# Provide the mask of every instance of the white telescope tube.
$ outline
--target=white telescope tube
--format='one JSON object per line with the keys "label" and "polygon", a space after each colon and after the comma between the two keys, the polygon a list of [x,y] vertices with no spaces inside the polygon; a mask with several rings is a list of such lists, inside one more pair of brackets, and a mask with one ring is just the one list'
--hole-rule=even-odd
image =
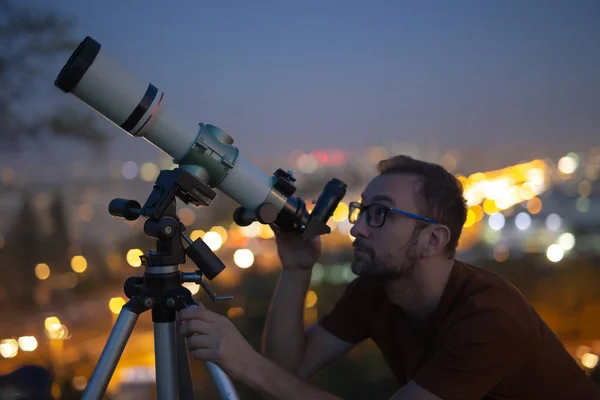
{"label": "white telescope tube", "polygon": [[[124,68],[102,49],[100,44],[88,36],[80,44],[68,60],[55,81],[55,85],[65,92],[72,94],[101,115],[131,135],[137,137],[142,137],[175,160],[200,160],[201,163],[189,165],[189,171],[195,170],[198,177],[211,186],[216,187],[248,210],[254,210],[268,198],[276,200],[278,196],[268,195],[272,192],[273,179],[241,155],[237,149],[228,142],[205,135],[199,135],[199,123],[180,117],[168,105],[164,93],[152,84],[142,80]],[[199,157],[187,157],[190,151],[209,156]],[[284,204],[276,204],[279,210]]]}

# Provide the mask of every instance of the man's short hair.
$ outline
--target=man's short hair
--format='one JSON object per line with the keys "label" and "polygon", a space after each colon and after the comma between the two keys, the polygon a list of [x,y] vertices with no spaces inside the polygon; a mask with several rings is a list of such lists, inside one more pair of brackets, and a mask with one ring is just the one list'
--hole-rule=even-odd
{"label": "man's short hair", "polygon": [[461,183],[455,176],[439,165],[419,160],[403,155],[399,155],[378,162],[377,170],[381,175],[394,173],[414,175],[419,177],[419,185],[417,189],[416,199],[417,209],[420,214],[448,227],[450,231],[450,239],[445,249],[446,254],[450,257],[454,257],[467,215],[467,208],[466,201],[463,195],[463,187]]}

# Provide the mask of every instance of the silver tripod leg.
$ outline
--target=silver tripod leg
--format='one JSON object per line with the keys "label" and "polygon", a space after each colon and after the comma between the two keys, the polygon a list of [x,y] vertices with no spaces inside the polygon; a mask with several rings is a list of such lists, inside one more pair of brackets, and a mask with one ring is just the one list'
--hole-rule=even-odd
{"label": "silver tripod leg", "polygon": [[[178,372],[183,373],[190,372],[178,370],[178,365],[186,365],[178,359],[182,353],[177,351],[176,322],[166,322],[164,323],[154,323],[156,369],[157,395],[157,400],[174,399],[178,399],[181,394],[178,385],[181,377],[178,376]],[[227,374],[215,364],[211,362],[206,362],[205,364],[211,378],[221,399],[226,400],[239,400],[234,386],[231,380]]]}
{"label": "silver tripod leg", "polygon": [[157,385],[157,400],[170,400],[179,398],[178,380],[177,353],[176,334],[174,321],[168,322],[154,322],[155,351],[156,379]]}
{"label": "silver tripod leg", "polygon": [[236,391],[234,386],[229,376],[219,367],[215,364],[211,362],[205,362],[206,369],[211,377],[218,393],[221,399],[226,400],[238,400],[239,398]]}
{"label": "silver tripod leg", "polygon": [[82,400],[98,400],[102,398],[104,394],[127,342],[136,324],[139,314],[134,313],[123,307],[111,332],[97,364],[82,396]]}

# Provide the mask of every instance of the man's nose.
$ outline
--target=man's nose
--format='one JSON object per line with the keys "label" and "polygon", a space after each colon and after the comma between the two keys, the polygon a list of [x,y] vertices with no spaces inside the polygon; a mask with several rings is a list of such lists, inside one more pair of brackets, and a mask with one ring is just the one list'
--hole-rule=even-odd
{"label": "man's nose", "polygon": [[367,237],[368,233],[369,227],[367,223],[365,215],[361,215],[357,220],[350,230],[350,234],[354,237]]}

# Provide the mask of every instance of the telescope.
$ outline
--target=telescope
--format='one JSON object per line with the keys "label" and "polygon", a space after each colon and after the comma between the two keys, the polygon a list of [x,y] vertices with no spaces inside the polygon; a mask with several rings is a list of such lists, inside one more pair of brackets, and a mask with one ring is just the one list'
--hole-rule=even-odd
{"label": "telescope", "polygon": [[56,78],[55,85],[63,91],[72,94],[108,120],[133,137],[142,137],[173,158],[173,162],[212,188],[216,188],[237,202],[241,206],[234,211],[233,219],[239,226],[246,226],[257,220],[263,224],[274,224],[282,231],[300,231],[306,240],[330,232],[327,222],[346,192],[346,185],[335,177],[326,184],[311,213],[307,212],[306,203],[300,198],[295,196],[295,179],[290,171],[279,169],[270,176],[246,159],[234,145],[234,139],[220,128],[181,117],[170,107],[164,93],[151,83],[142,80],[128,71],[106,53],[99,43],[88,36],[78,46]]}
{"label": "telescope", "polygon": [[[176,213],[177,199],[198,206],[209,206],[215,197],[217,189],[237,202],[240,206],[233,212],[233,219],[240,227],[256,222],[272,225],[282,232],[297,231],[306,241],[330,232],[327,222],[346,193],[346,184],[334,177],[326,184],[310,214],[304,200],[294,195],[296,189],[292,172],[279,168],[272,175],[268,175],[241,155],[231,136],[216,126],[196,122],[178,115],[170,106],[165,94],[154,85],[129,72],[108,54],[97,41],[87,36],[74,51],[56,78],[55,85],[66,93],[70,93],[131,136],[143,138],[171,157],[177,168],[161,171],[149,196],[142,207],[136,200],[118,198],[111,201],[107,210],[112,216],[129,220],[145,217],[144,233],[157,239],[156,250],[145,253],[141,258],[145,269],[143,277],[131,277],[125,281],[125,294],[130,299],[122,308],[83,395],[82,400],[101,399],[140,314],[151,309],[154,327],[157,400],[194,399],[193,388],[185,342],[178,333],[177,314],[181,309],[197,305],[183,282],[198,283],[213,301],[230,299],[230,296],[216,296],[202,277],[213,279],[226,267],[201,238],[191,240]],[[229,378],[215,363],[205,362],[206,367],[221,398],[234,400],[238,397]],[[185,263],[187,255],[199,269],[193,273],[180,271],[179,265]]]}

